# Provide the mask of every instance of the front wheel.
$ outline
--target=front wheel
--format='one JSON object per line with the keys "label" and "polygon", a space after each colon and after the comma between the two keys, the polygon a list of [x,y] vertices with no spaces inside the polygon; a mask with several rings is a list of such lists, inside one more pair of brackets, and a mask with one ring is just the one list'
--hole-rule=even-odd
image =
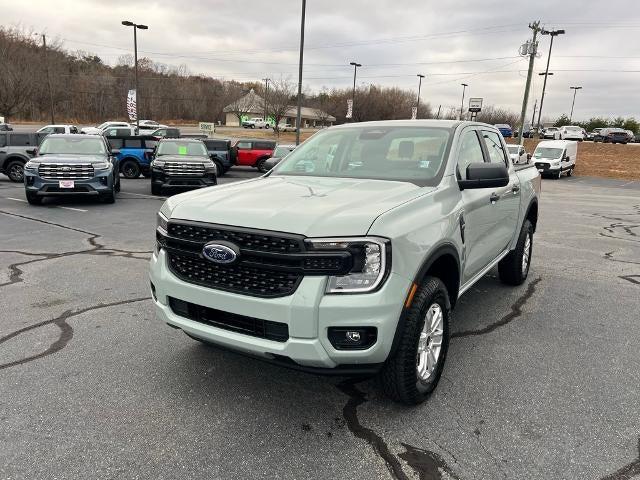
{"label": "front wheel", "polygon": [[225,174],[225,170],[221,162],[217,161],[214,161],[216,168],[216,175],[217,177],[222,176]]}
{"label": "front wheel", "polygon": [[161,185],[153,184],[151,186],[151,191],[152,195],[161,195],[162,191],[162,189]]}
{"label": "front wheel", "polygon": [[20,183],[24,181],[24,163],[17,161],[12,161],[6,168],[6,174],[12,182]]}
{"label": "front wheel", "polygon": [[32,205],[41,205],[42,203],[43,198],[37,195],[36,193],[32,192],[25,192],[28,203]]}
{"label": "front wheel", "polygon": [[450,303],[447,289],[439,278],[427,276],[421,283],[410,307],[404,314],[404,323],[401,327],[399,343],[396,351],[387,361],[380,374],[381,385],[385,394],[396,401],[411,405],[418,404],[426,400],[437,385],[443,369],[448,348],[449,340]]}
{"label": "front wheel", "polygon": [[573,168],[569,168],[571,169],[567,170],[567,174],[566,172],[567,177],[571,177],[573,172]]}
{"label": "front wheel", "polygon": [[116,188],[114,183],[109,193],[105,194],[103,197],[103,202],[107,204],[111,204],[115,203],[116,195]]}
{"label": "front wheel", "polygon": [[505,284],[517,286],[522,284],[526,279],[528,275],[532,253],[533,239],[533,226],[529,220],[525,220],[517,241],[516,248],[500,261],[498,265],[499,275],[500,281]]}
{"label": "front wheel", "polygon": [[265,173],[269,170],[266,167],[266,159],[262,159],[257,162],[256,166],[260,173]]}

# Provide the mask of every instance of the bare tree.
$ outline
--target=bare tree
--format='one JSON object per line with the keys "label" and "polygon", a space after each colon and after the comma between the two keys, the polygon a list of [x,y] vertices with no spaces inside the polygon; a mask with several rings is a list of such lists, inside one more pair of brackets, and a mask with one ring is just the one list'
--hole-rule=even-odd
{"label": "bare tree", "polygon": [[287,116],[288,111],[292,109],[292,98],[294,94],[294,86],[292,82],[289,78],[280,78],[280,79],[272,82],[266,99],[268,115],[274,118],[274,131],[279,135],[279,125],[282,119]]}

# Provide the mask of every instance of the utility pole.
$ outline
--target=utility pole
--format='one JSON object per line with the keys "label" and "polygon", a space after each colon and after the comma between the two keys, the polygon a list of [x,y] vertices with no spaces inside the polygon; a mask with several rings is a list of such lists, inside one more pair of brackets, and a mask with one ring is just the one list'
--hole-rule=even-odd
{"label": "utility pole", "polygon": [[462,120],[463,114],[464,104],[465,92],[467,85],[469,84],[463,83],[460,85],[463,86],[463,90],[461,103],[460,114],[459,119]]}
{"label": "utility pole", "polygon": [[[54,115],[54,105],[52,89],[49,66],[49,58],[47,53],[46,36],[45,34],[41,34],[43,45],[43,53],[47,79],[50,108],[50,112],[51,124],[55,124]],[[33,35],[38,35],[37,33]]]}
{"label": "utility pole", "polygon": [[572,119],[574,108],[576,96],[577,91],[583,88],[580,86],[572,86],[569,88],[574,90],[572,105],[569,123],[572,123]]}
{"label": "utility pole", "polygon": [[420,98],[421,86],[422,79],[425,78],[425,75],[421,74],[417,74],[417,75],[419,78],[419,83],[417,99],[416,106],[416,119],[418,119]]}
{"label": "utility pole", "polygon": [[545,93],[549,67],[551,54],[553,45],[553,41],[555,37],[560,35],[565,34],[565,29],[549,30],[544,29],[540,31],[542,35],[550,35],[551,38],[550,43],[549,50],[545,72],[545,76],[544,80],[540,106],[538,116],[538,124],[537,126],[539,131],[541,120],[541,116],[543,109],[543,105]]}
{"label": "utility pole", "polygon": [[141,29],[144,30],[148,29],[148,25],[136,24],[130,21],[122,21],[121,24],[125,26],[129,26],[133,27],[134,39],[134,53],[135,75],[135,89],[136,95],[135,94],[136,105],[136,131],[139,132],[140,102],[139,103],[140,95],[139,97],[138,74],[137,44],[137,29]]}
{"label": "utility pole", "polygon": [[533,130],[533,126],[535,121],[535,116],[537,108],[537,99],[535,99],[533,110],[533,113],[531,123],[531,127]]}
{"label": "utility pole", "polygon": [[[541,72],[537,74],[540,76],[545,76],[545,81],[549,76],[553,76],[555,74],[552,72],[544,71],[546,72]],[[540,125],[541,121],[540,115],[540,111],[539,109],[538,116],[538,125]]]}
{"label": "utility pole", "polygon": [[302,0],[301,25],[300,47],[299,56],[299,71],[298,86],[297,105],[296,145],[299,145],[300,141],[301,116],[302,88],[303,63],[304,41],[305,20],[306,8],[306,0]]}
{"label": "utility pole", "polygon": [[267,118],[267,106],[268,86],[268,82],[271,80],[268,78],[263,78],[265,79],[261,79],[265,82],[264,99],[264,111],[263,118],[266,122]]}
{"label": "utility pole", "polygon": [[436,119],[439,119],[442,105],[439,105],[437,114]]}
{"label": "utility pole", "polygon": [[362,66],[363,65],[353,61],[349,63],[354,67],[353,87],[352,96],[352,118],[351,116],[352,122],[355,116],[354,114],[355,110],[355,104],[356,84],[357,68]]}
{"label": "utility pole", "polygon": [[[524,123],[528,101],[535,59],[537,52],[537,35],[540,30],[540,21],[535,21],[529,24],[529,28],[533,30],[533,37],[531,41],[522,45],[520,49],[520,54],[524,56],[529,55],[529,62],[528,71],[523,100],[520,118],[520,125],[518,139],[518,144],[521,145],[523,137]],[[531,127],[533,130],[533,119]]]}

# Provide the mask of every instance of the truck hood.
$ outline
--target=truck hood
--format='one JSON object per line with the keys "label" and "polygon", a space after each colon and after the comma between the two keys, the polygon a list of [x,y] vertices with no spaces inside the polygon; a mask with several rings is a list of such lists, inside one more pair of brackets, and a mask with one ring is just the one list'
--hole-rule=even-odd
{"label": "truck hood", "polygon": [[435,189],[431,187],[422,188],[407,182],[357,179],[284,176],[270,176],[244,182],[208,188],[171,197],[167,202],[173,218],[301,234],[311,237],[318,236],[350,236],[366,234],[374,220],[386,211]]}

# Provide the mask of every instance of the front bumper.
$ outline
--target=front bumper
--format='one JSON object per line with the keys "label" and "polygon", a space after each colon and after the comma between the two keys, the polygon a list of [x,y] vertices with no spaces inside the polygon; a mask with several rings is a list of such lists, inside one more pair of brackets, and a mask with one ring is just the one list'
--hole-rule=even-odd
{"label": "front bumper", "polygon": [[74,179],[74,188],[60,188],[60,180],[45,179],[40,177],[38,173],[25,169],[24,176],[25,188],[27,192],[34,193],[40,196],[60,196],[73,195],[96,196],[111,193],[114,180],[110,170],[106,170],[103,172],[97,172],[93,178],[89,179]]}
{"label": "front bumper", "polygon": [[153,185],[157,185],[163,188],[182,188],[186,187],[195,188],[199,188],[217,185],[217,178],[215,172],[208,172],[203,176],[194,176],[178,175],[174,176],[168,175],[161,170],[153,167],[151,174],[151,181]]}
{"label": "front bumper", "polygon": [[[223,347],[286,365],[304,369],[321,369],[319,373],[329,373],[329,369],[338,374],[345,374],[352,370],[375,370],[386,360],[390,352],[405,297],[412,282],[392,272],[382,287],[374,293],[330,295],[325,294],[327,276],[306,276],[292,295],[270,299],[260,298],[221,291],[186,283],[172,274],[168,268],[165,250],[161,250],[151,257],[150,280],[154,287],[156,315],[158,319],[191,335]],[[186,302],[235,314],[288,324],[289,338],[283,342],[274,341],[217,327],[191,320],[175,313],[169,305],[169,296]],[[328,339],[328,327],[377,327],[377,342],[365,350],[336,350]]]}

